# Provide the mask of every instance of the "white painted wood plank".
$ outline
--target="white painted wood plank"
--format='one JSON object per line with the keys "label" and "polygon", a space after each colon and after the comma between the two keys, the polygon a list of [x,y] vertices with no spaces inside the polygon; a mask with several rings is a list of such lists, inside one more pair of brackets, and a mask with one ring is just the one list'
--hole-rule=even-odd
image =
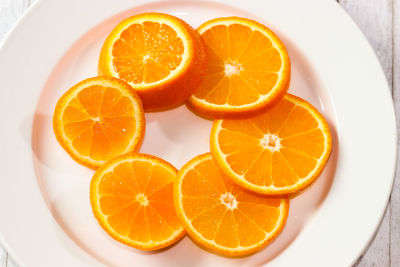
{"label": "white painted wood plank", "polygon": [[[366,36],[374,50],[384,70],[390,85],[392,81],[392,53],[393,49],[392,36],[393,0],[340,0],[338,1],[357,24]],[[366,252],[364,254],[354,266],[360,267],[369,266],[380,266],[384,267],[391,266],[400,266],[400,265],[390,265],[390,246],[391,224],[391,206],[389,206],[379,229]]]}
{"label": "white painted wood plank", "polygon": [[378,231],[375,235],[368,248],[363,255],[361,255],[357,262],[352,267],[374,267],[372,266],[381,267],[390,267],[395,266],[390,264],[390,214],[391,216],[390,209],[390,204],[386,210],[384,217]]}
{"label": "white painted wood plank", "polygon": [[[340,5],[344,8],[360,28],[367,38],[372,47],[373,47],[386,74],[387,79],[391,84],[392,78],[392,20],[393,0],[339,0]],[[341,41],[346,42],[346,39]]]}
{"label": "white painted wood plank", "polygon": [[7,259],[7,255],[8,256],[6,251],[0,244],[0,265],[1,267],[6,266]]}
{"label": "white painted wood plank", "polygon": [[15,23],[16,21],[23,13],[30,4],[32,2],[29,0],[0,0],[0,40],[2,40],[4,36],[10,29]]}
{"label": "white painted wood plank", "polygon": [[[391,216],[390,223],[391,227],[390,246],[390,257],[391,267],[400,266],[400,166],[400,158],[398,155],[397,163],[396,176],[391,198]],[[393,37],[393,84],[392,82],[393,90],[393,95],[397,118],[397,127],[398,136],[400,136],[399,125],[400,127],[400,0],[393,0]],[[398,152],[400,147],[400,143],[398,140]]]}

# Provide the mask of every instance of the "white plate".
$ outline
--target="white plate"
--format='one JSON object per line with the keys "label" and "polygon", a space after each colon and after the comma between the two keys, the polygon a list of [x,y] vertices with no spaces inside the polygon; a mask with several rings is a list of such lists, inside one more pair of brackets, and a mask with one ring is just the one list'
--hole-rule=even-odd
{"label": "white plate", "polygon": [[[394,113],[390,93],[381,68],[371,48],[356,26],[334,0],[273,0],[261,1],[257,0],[235,1],[230,0],[204,1],[163,1],[151,3],[145,0],[121,0],[117,1],[79,0],[59,1],[41,0],[34,5],[9,35],[0,51],[0,122],[2,126],[0,145],[1,178],[0,183],[0,224],[1,238],[7,249],[19,264],[30,266],[75,266],[128,265],[157,266],[196,265],[200,266],[227,265],[316,266],[349,266],[364,249],[379,225],[391,191],[396,155],[396,137]],[[292,62],[293,74],[290,91],[312,102],[328,119],[334,139],[334,148],[328,164],[320,178],[306,192],[292,200],[288,222],[283,232],[270,246],[255,255],[240,259],[229,259],[209,253],[199,248],[186,238],[171,249],[156,253],[145,253],[120,244],[108,237],[97,224],[91,213],[88,193],[92,171],[77,164],[58,145],[52,132],[51,117],[57,98],[72,85],[82,79],[96,75],[96,64],[101,44],[107,34],[119,20],[133,14],[148,11],[166,12],[182,18],[195,27],[204,21],[214,17],[236,15],[256,19],[273,29],[287,45]],[[208,151],[208,137],[211,123],[192,114],[183,106],[166,112],[146,114],[147,132],[141,151],[163,157],[179,168],[189,159],[200,153]]]}

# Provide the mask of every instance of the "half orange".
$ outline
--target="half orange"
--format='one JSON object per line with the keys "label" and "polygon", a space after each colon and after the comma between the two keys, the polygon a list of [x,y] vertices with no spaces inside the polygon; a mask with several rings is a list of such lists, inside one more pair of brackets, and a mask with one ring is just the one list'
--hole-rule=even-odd
{"label": "half orange", "polygon": [[286,48],[279,38],[267,27],[255,21],[237,17],[227,17],[210,20],[201,25],[197,30],[201,35],[206,48],[208,67],[199,88],[188,101],[188,107],[203,116],[215,118],[231,118],[244,117],[258,114],[281,99],[289,86],[290,76],[290,61]]}
{"label": "half orange", "polygon": [[121,80],[110,77],[95,77],[84,80],[70,88],[58,101],[56,105],[53,117],[53,128],[58,141],[74,160],[81,164],[96,170],[108,160],[121,154],[139,150],[141,144],[144,136],[145,126],[145,119],[141,100],[129,85]]}
{"label": "half orange", "polygon": [[94,215],[104,230],[116,240],[133,247],[144,250],[154,250],[166,247],[178,241],[184,236],[185,232],[179,221],[174,208],[173,199],[173,184],[176,179],[177,169],[164,160],[145,154],[130,154],[120,156],[108,162],[98,169],[92,179],[90,189],[90,199]]}
{"label": "half orange", "polygon": [[281,101],[263,114],[245,120],[216,120],[211,131],[211,151],[216,164],[225,175],[229,176],[233,181],[249,190],[264,194],[277,195],[295,193],[303,189],[314,181],[322,171],[329,157],[332,146],[332,141],[328,124],[322,115],[310,104],[304,100],[288,93]]}
{"label": "half orange", "polygon": [[281,232],[288,216],[289,200],[285,198],[269,198],[249,192],[234,183],[228,178],[221,174],[214,162],[210,152],[196,157],[184,165],[179,172],[174,187],[174,194],[175,206],[180,219],[191,238],[201,245],[217,253],[230,256],[244,256],[255,252],[263,248]]}
{"label": "half orange", "polygon": [[183,103],[198,87],[206,66],[204,48],[199,34],[186,23],[178,18],[167,14],[157,13],[145,13],[133,16],[122,21],[114,28],[107,38],[101,50],[98,67],[100,74],[120,78],[129,83],[137,92],[142,99],[145,111],[152,111],[166,109]]}

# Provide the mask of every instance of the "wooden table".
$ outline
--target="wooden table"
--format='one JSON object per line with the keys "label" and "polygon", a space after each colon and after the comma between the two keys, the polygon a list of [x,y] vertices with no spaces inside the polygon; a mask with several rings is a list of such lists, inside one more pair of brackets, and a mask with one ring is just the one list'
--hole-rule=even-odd
{"label": "wooden table", "polygon": [[[384,70],[391,89],[397,113],[400,109],[400,0],[338,0],[338,3],[343,7],[359,26],[366,36],[376,53]],[[361,267],[367,266],[388,267],[396,267],[400,266],[400,190],[399,169],[396,173],[396,178],[390,201],[383,220],[377,233],[367,250],[358,260],[354,266]],[[4,38],[5,34],[23,13],[35,0],[0,0],[0,41]],[[17,266],[6,250],[2,248],[0,243],[0,267],[10,267]],[[400,115],[397,120],[399,124]]]}

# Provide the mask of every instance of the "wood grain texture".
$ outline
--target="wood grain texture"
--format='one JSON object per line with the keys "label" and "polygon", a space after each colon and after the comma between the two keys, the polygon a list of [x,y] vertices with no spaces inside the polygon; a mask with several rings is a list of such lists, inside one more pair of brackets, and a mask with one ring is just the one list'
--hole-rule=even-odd
{"label": "wood grain texture", "polygon": [[[390,243],[390,262],[392,267],[400,266],[400,166],[400,158],[398,155],[397,163],[396,176],[391,197],[391,207],[390,205],[391,213],[390,224],[391,228]],[[398,126],[397,131],[398,136],[400,136],[399,126],[400,124],[400,0],[393,0],[393,49],[393,79],[392,83],[393,91],[393,97],[396,111],[397,125]],[[400,144],[398,140],[398,149]]]}
{"label": "wood grain texture", "polygon": [[[348,13],[358,25],[363,32],[374,49],[385,72],[387,78],[391,87],[397,115],[397,124],[400,125],[400,0],[337,0],[340,4]],[[400,167],[396,172],[396,179],[389,206],[379,229],[369,247],[354,266],[357,267],[371,266],[384,267],[400,267],[400,182],[399,178],[400,174]],[[0,0],[0,41],[26,9],[35,0]],[[0,245],[0,267],[17,267],[14,261]],[[400,163],[399,157],[397,167]]]}

